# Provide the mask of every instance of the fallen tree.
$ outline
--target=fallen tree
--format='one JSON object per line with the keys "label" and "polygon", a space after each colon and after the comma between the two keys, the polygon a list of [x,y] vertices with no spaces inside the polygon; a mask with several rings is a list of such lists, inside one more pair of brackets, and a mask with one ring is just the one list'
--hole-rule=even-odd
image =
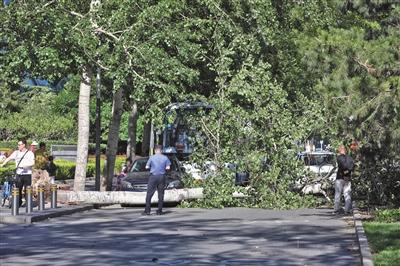
{"label": "fallen tree", "polygon": [[[145,204],[146,192],[118,191],[106,191],[102,192],[96,191],[59,191],[57,196],[59,202],[72,203],[79,203],[102,204]],[[180,202],[184,200],[198,199],[203,197],[202,188],[196,188],[192,189],[180,189],[166,190],[164,196],[164,202]],[[152,202],[158,202],[157,192],[156,192],[152,199]]]}
{"label": "fallen tree", "polygon": [[[97,191],[67,191],[59,190],[57,196],[58,202],[69,203],[77,203],[100,204],[145,204],[146,192],[118,191],[105,191],[101,192]],[[190,200],[203,198],[203,188],[190,188],[186,189],[179,189],[165,190],[164,198],[164,202],[169,203],[176,202],[180,202],[184,200]],[[232,195],[235,197],[246,197],[246,194],[236,192]],[[157,191],[152,199],[153,204],[154,203],[158,202]]]}

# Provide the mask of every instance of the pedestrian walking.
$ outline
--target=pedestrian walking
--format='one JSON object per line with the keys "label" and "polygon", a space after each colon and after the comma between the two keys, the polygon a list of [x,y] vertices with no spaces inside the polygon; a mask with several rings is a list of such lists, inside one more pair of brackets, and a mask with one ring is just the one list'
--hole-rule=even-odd
{"label": "pedestrian walking", "polygon": [[341,197],[342,193],[345,201],[345,208],[344,210],[346,214],[350,214],[352,209],[351,194],[351,177],[354,166],[354,162],[352,158],[346,153],[346,149],[344,145],[340,145],[338,149],[338,153],[337,162],[338,167],[337,176],[335,182],[335,192],[334,213],[339,214],[341,209],[340,207]]}
{"label": "pedestrian walking", "polygon": [[165,176],[166,171],[170,169],[171,163],[167,156],[162,154],[162,145],[156,145],[154,150],[155,154],[149,158],[146,165],[146,169],[150,169],[150,174],[147,188],[146,201],[146,206],[143,215],[150,215],[151,207],[151,201],[152,197],[156,190],[158,194],[158,209],[156,213],[158,215],[162,215],[163,213],[162,211],[164,198]]}
{"label": "pedestrian walking", "polygon": [[16,183],[19,190],[19,206],[23,205],[22,204],[22,189],[24,186],[24,193],[26,197],[26,187],[31,186],[32,178],[32,168],[35,162],[35,158],[33,152],[27,149],[27,143],[25,139],[18,140],[18,149],[11,154],[0,166],[2,167],[11,160],[15,160],[16,166],[16,174],[17,176]]}

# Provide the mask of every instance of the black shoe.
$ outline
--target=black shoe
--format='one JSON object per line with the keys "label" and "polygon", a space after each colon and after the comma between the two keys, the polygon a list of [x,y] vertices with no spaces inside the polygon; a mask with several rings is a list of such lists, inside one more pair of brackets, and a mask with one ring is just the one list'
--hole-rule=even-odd
{"label": "black shoe", "polygon": [[340,215],[341,215],[345,213],[343,208],[339,208],[341,209],[335,210],[334,209],[333,214]]}
{"label": "black shoe", "polygon": [[163,215],[166,213],[162,211],[158,211],[157,210],[156,215]]}
{"label": "black shoe", "polygon": [[145,216],[149,216],[150,214],[150,212],[145,212],[147,211],[144,212],[140,215]]}

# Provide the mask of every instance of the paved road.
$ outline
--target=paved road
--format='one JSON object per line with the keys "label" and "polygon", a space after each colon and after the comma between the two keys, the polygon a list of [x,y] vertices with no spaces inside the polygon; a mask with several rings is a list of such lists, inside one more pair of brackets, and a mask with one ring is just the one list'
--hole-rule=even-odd
{"label": "paved road", "polygon": [[328,209],[283,211],[237,208],[229,208],[218,210],[168,208],[165,216],[141,216],[142,208],[121,208],[117,206],[110,207],[79,213],[29,225],[0,225],[0,266],[14,265],[359,265],[358,251],[353,228],[345,218],[333,216]]}

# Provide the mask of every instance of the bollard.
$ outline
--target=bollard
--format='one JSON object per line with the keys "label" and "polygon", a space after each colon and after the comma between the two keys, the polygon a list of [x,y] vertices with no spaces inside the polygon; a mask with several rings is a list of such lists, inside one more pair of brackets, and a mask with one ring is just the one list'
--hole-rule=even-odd
{"label": "bollard", "polygon": [[19,189],[17,188],[13,188],[12,191],[12,215],[15,216],[19,214]]}
{"label": "bollard", "polygon": [[39,211],[43,211],[45,208],[44,190],[43,186],[40,186],[38,189],[38,194],[39,200],[38,207]]}
{"label": "bollard", "polygon": [[52,184],[51,187],[51,208],[57,208],[57,186],[56,184]]}
{"label": "bollard", "polygon": [[33,208],[32,199],[32,188],[31,186],[27,186],[26,189],[26,213],[28,213],[28,214],[32,212]]}

